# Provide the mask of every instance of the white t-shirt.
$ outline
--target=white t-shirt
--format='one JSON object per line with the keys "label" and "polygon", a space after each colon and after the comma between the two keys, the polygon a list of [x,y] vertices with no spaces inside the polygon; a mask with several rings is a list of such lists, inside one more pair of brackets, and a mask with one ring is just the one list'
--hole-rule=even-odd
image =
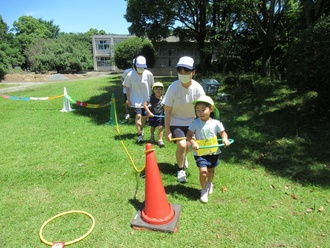
{"label": "white t-shirt", "polygon": [[162,103],[167,106],[172,107],[172,112],[171,117],[170,126],[188,126],[193,121],[195,117],[195,113],[194,106],[192,103],[194,101],[205,94],[203,87],[196,81],[192,79],[192,83],[188,89],[184,88],[179,80],[175,80],[169,87],[163,99]]}
{"label": "white t-shirt", "polygon": [[[121,77],[124,79],[125,79],[129,72],[133,70],[132,68],[127,68],[129,69],[124,70],[124,72],[123,72]],[[126,89],[127,88],[123,87],[123,93],[126,94]]]}
{"label": "white t-shirt", "polygon": [[139,107],[143,108],[143,104],[148,100],[152,92],[152,86],[154,83],[154,77],[152,73],[148,70],[145,69],[142,74],[143,75],[140,75],[134,70],[128,73],[124,81],[123,86],[129,88],[130,98],[131,103],[133,107]]}
{"label": "white t-shirt", "polygon": [[[198,118],[197,118],[189,125],[188,129],[193,132],[194,132],[196,140],[204,140],[218,136],[217,135],[217,134],[225,130],[225,129],[223,125],[219,120],[214,119],[208,120],[210,121],[205,122]],[[219,154],[220,153],[220,149],[219,148],[215,154]],[[194,155],[198,155],[196,151],[194,151]]]}

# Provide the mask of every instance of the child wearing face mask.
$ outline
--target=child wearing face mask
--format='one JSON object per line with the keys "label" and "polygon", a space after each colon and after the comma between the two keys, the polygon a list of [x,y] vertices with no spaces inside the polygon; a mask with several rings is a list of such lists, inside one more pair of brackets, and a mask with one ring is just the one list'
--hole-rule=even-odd
{"label": "child wearing face mask", "polygon": [[134,109],[135,117],[135,123],[138,137],[137,142],[142,144],[143,140],[143,129],[145,125],[147,116],[144,110],[144,104],[149,98],[152,92],[152,87],[154,83],[154,76],[147,68],[146,60],[144,56],[139,56],[135,58],[133,66],[134,68],[125,78],[123,85],[126,89],[127,100],[127,104]]}
{"label": "child wearing face mask", "polygon": [[205,95],[203,88],[198,82],[192,79],[195,73],[194,62],[193,58],[186,56],[180,58],[177,64],[178,80],[174,81],[169,87],[163,99],[163,103],[165,106],[165,127],[166,137],[169,142],[174,141],[176,144],[176,155],[175,153],[178,168],[177,175],[177,181],[184,183],[186,180],[186,174],[184,169],[188,167],[187,154],[188,148],[190,144],[186,139],[189,124],[195,119],[195,111],[192,102]]}

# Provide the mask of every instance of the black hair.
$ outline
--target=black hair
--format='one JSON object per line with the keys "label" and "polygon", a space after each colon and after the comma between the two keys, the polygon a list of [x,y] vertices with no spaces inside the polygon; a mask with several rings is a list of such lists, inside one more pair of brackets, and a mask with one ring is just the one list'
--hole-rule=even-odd
{"label": "black hair", "polygon": [[206,105],[206,107],[212,108],[212,112],[210,113],[210,117],[214,119],[215,119],[215,115],[213,109],[214,111],[214,106],[213,108],[212,104],[205,102],[197,102],[194,107],[195,113],[197,117],[196,106],[198,103],[202,103]]}
{"label": "black hair", "polygon": [[182,69],[186,71],[187,72],[191,72],[195,70],[194,68],[192,69],[187,68],[183,66],[178,66],[177,68],[177,72],[180,72],[181,70]]}

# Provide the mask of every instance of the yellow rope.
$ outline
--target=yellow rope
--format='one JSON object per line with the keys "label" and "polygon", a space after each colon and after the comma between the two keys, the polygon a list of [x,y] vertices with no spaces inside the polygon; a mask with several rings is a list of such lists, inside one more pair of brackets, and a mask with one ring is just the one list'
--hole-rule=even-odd
{"label": "yellow rope", "polygon": [[[117,132],[121,143],[133,166],[136,172],[140,173],[144,170],[146,165],[144,163],[144,166],[140,169],[137,168],[135,164],[133,159],[132,158],[121,137],[119,127],[117,116],[116,107],[116,102],[114,97],[112,100],[112,102],[114,105],[114,110],[116,125]],[[150,150],[146,150],[145,153],[150,152]]]}

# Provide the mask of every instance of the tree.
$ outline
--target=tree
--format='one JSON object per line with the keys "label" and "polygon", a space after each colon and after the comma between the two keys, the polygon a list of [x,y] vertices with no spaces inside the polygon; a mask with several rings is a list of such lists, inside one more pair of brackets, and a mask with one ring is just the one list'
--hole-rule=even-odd
{"label": "tree", "polygon": [[91,69],[93,66],[92,57],[91,40],[88,34],[60,34],[57,39],[44,39],[38,38],[33,44],[29,46],[26,52],[32,70],[41,73],[51,70],[55,70],[60,73],[75,72],[85,71]]}
{"label": "tree", "polygon": [[278,44],[280,35],[278,31],[283,25],[282,19],[288,8],[296,1],[294,0],[239,0],[240,5],[243,7],[244,15],[243,19],[248,28],[252,30],[252,32],[258,35],[260,43],[262,49],[261,54],[261,76],[269,76],[270,70],[270,65],[273,53]]}
{"label": "tree", "polygon": [[17,49],[11,46],[12,42],[12,37],[8,32],[8,28],[7,24],[3,21],[2,16],[0,16],[0,81],[2,80],[7,73],[11,70],[13,66],[19,64],[22,60],[23,59],[19,54]]}
{"label": "tree", "polygon": [[180,39],[185,41],[189,40],[193,40],[197,42],[199,49],[201,62],[200,67],[202,73],[206,72],[210,65],[211,59],[211,50],[207,48],[207,44],[210,39],[221,32],[223,34],[231,29],[235,22],[228,21],[235,19],[233,12],[227,11],[231,8],[223,8],[230,5],[237,0],[226,0],[222,1],[218,0],[211,1],[203,0],[145,0],[142,5],[140,0],[128,0],[127,10],[125,17],[127,21],[133,23],[129,28],[130,33],[142,37],[146,36],[153,41],[161,38],[165,38],[172,33],[180,37]]}
{"label": "tree", "polygon": [[330,8],[330,2],[327,0],[317,0],[313,1],[307,0],[301,0],[301,5],[302,3],[305,19],[306,27],[311,27],[313,23],[315,23],[322,15],[326,15],[329,14]]}
{"label": "tree", "polygon": [[329,114],[329,110],[330,74],[329,67],[330,69],[330,16],[321,17],[311,28],[303,30],[296,41],[291,46],[287,58],[287,78],[288,84],[303,93],[311,91],[317,92],[318,104],[321,109],[318,110],[321,117],[321,112]]}
{"label": "tree", "polygon": [[42,18],[41,18],[37,20],[39,21],[39,22],[45,25],[51,34],[50,37],[51,38],[53,39],[58,37],[60,32],[60,30],[59,26],[54,24],[54,20],[48,21],[42,20]]}
{"label": "tree", "polygon": [[21,65],[24,69],[28,69],[30,66],[27,58],[25,52],[29,46],[35,42],[37,38],[42,38],[44,39],[51,38],[53,35],[49,29],[49,24],[45,24],[45,22],[34,18],[31,16],[21,16],[18,21],[14,21],[13,26],[14,35],[15,37],[13,41],[13,45],[18,48],[21,55],[25,57],[25,62]]}
{"label": "tree", "polygon": [[149,40],[137,37],[133,37],[135,38],[129,38],[118,43],[114,48],[114,61],[117,67],[121,69],[125,69],[129,67],[131,67],[132,59],[140,55],[144,56],[146,59],[148,68],[149,67],[153,67],[155,62],[155,52],[154,48],[152,44]]}

